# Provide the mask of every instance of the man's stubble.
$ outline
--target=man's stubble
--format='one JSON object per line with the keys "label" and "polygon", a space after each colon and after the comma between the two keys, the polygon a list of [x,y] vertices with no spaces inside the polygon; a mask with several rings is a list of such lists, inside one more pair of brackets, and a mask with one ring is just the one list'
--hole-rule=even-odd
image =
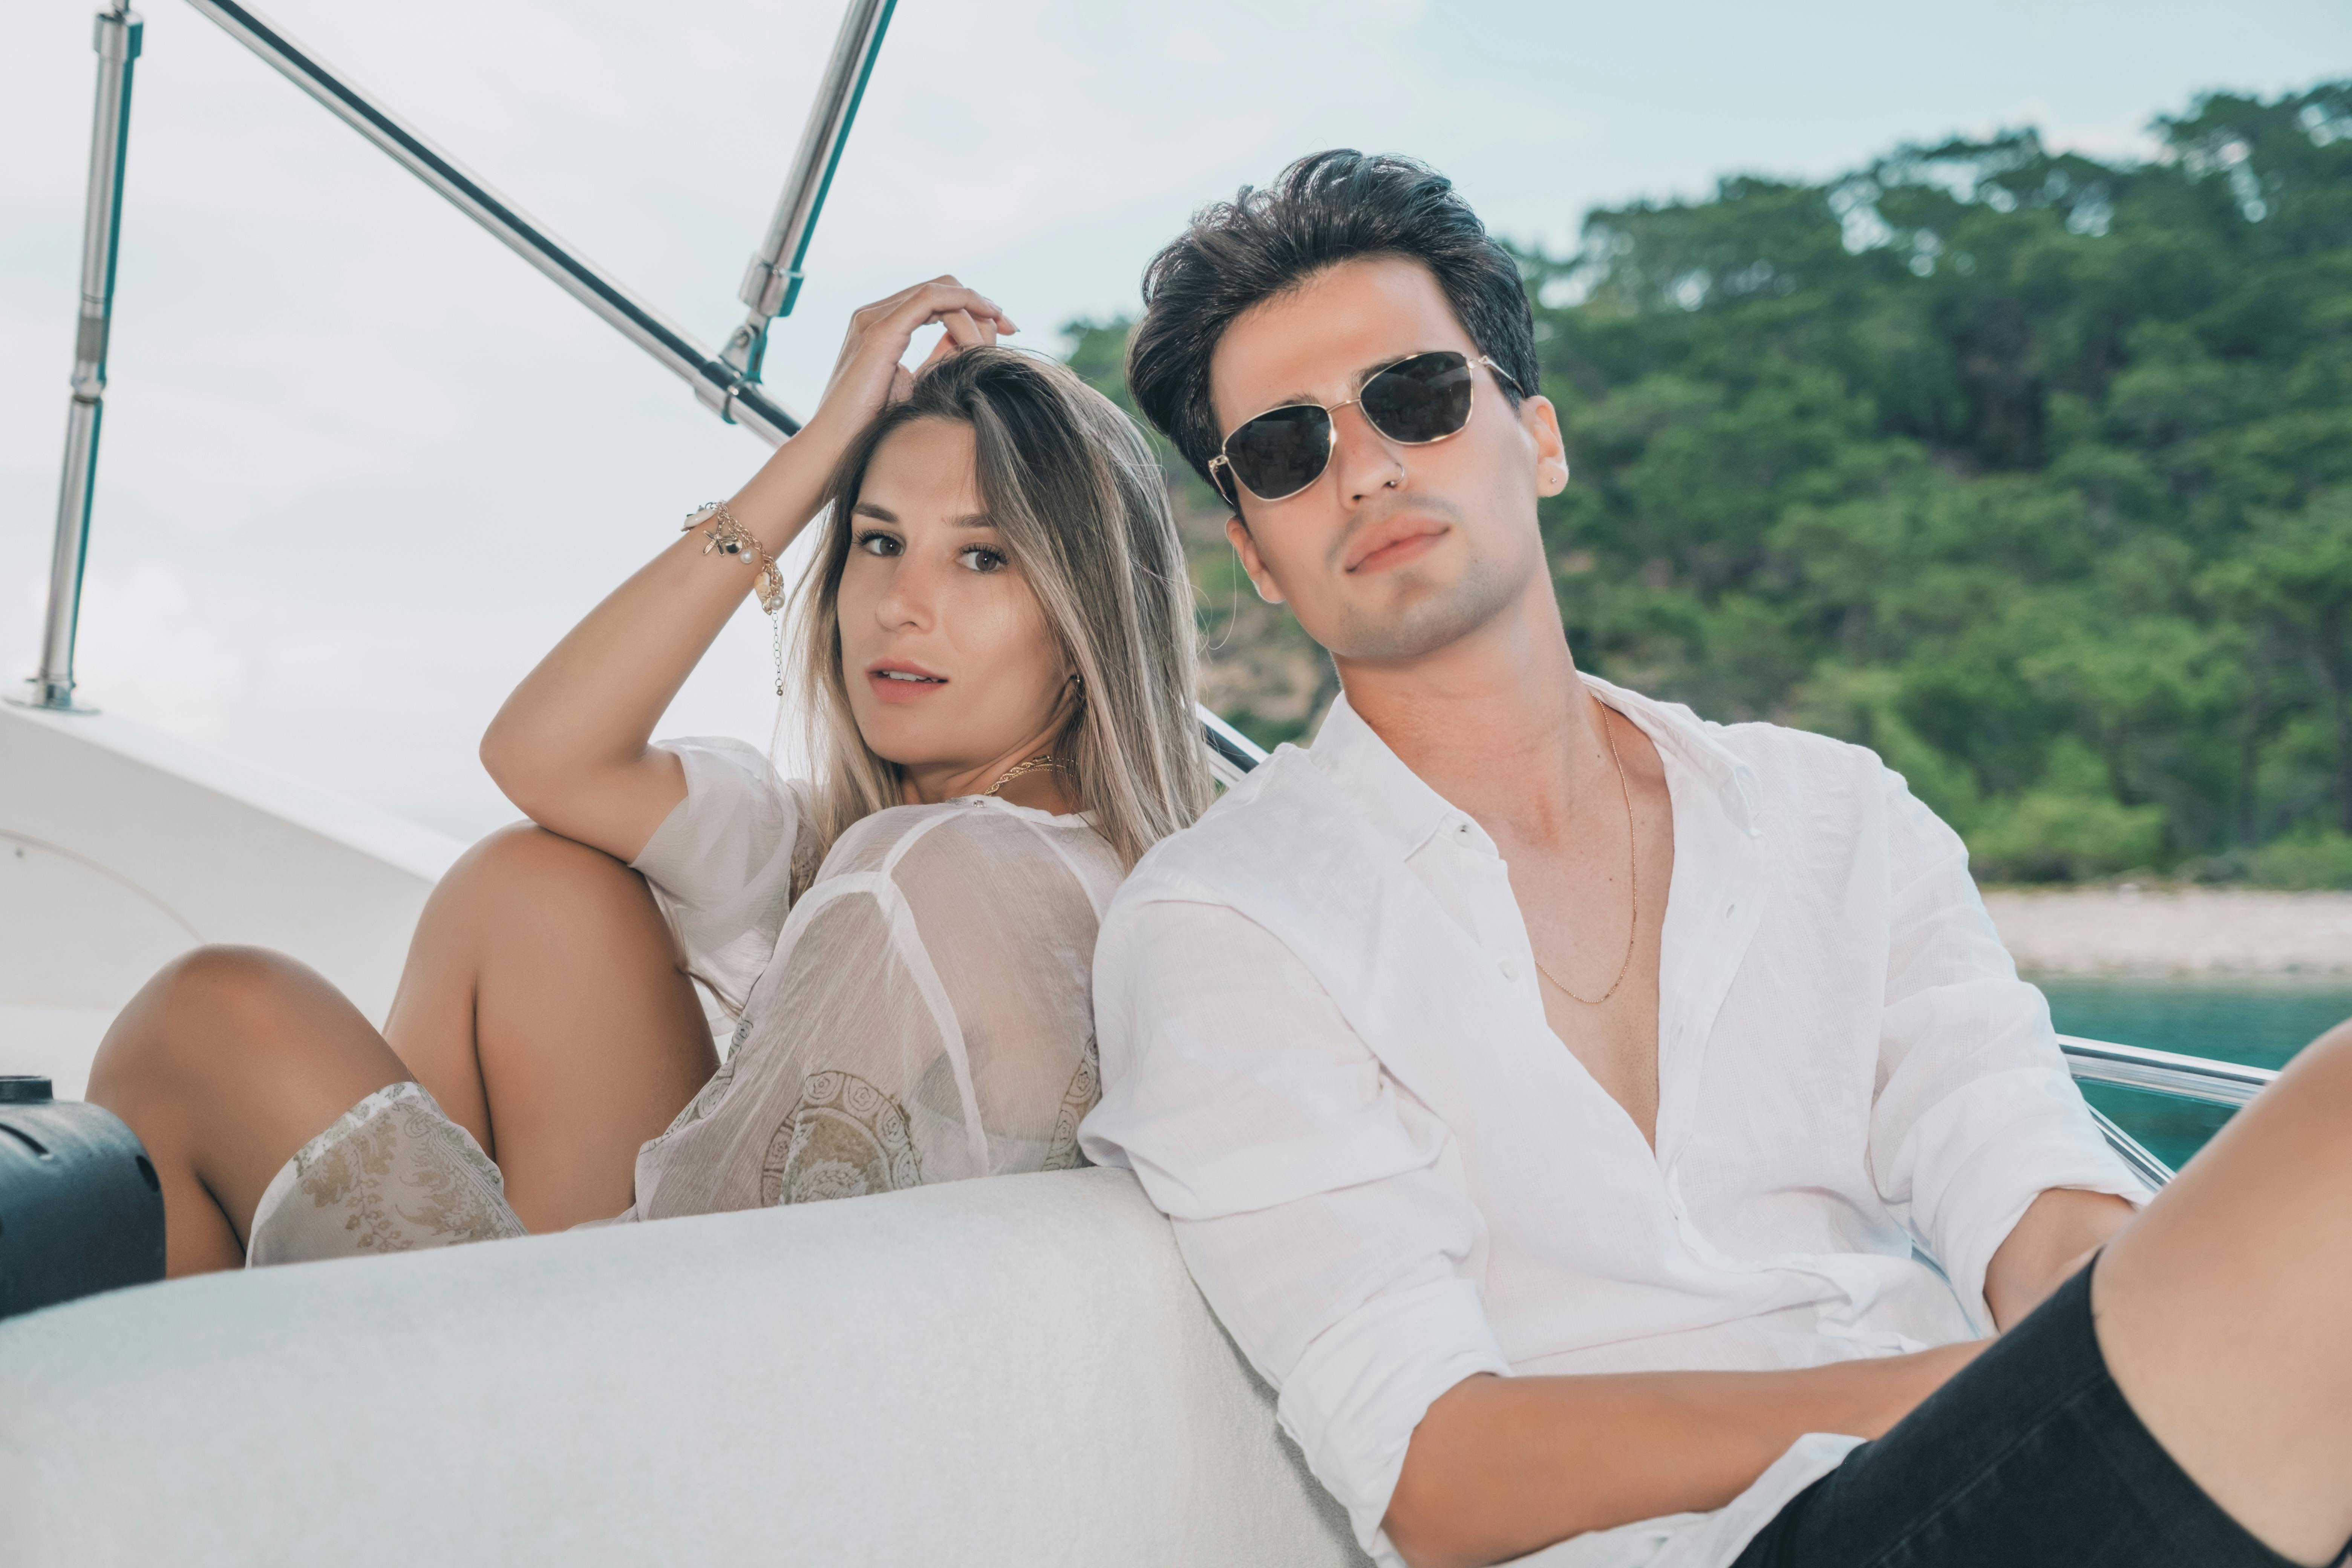
{"label": "man's stubble", "polygon": [[1397,574],[1391,603],[1379,608],[1353,605],[1345,606],[1326,648],[1339,659],[1385,663],[1408,661],[1425,657],[1459,641],[1507,614],[1526,589],[1531,554],[1537,566],[1542,562],[1540,549],[1518,552],[1519,558],[1474,553],[1454,583],[1433,590],[1409,566]]}

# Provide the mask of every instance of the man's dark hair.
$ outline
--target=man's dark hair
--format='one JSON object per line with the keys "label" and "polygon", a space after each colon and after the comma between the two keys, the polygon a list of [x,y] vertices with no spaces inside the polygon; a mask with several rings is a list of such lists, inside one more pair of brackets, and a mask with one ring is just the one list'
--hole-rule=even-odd
{"label": "man's dark hair", "polygon": [[1242,187],[1234,201],[1209,205],[1147,266],[1143,279],[1144,313],[1130,337],[1127,371],[1135,403],[1212,486],[1207,462],[1218,453],[1221,437],[1210,397],[1210,363],[1215,346],[1233,321],[1254,306],[1297,287],[1331,266],[1353,258],[1391,257],[1420,262],[1433,274],[1467,336],[1518,384],[1502,388],[1513,405],[1539,388],[1532,316],[1516,264],[1444,177],[1415,160],[1339,149],[1301,157],[1266,188]]}

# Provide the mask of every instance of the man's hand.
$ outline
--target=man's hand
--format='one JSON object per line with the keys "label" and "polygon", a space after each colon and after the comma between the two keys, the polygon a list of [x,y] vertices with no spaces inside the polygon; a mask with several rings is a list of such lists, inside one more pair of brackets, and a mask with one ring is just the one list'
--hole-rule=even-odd
{"label": "man's hand", "polygon": [[1799,1437],[1811,1431],[1881,1436],[1990,1342],[1970,1342],[1921,1352],[1785,1372],[1670,1373],[1510,1378],[1484,1374],[1460,1382],[1433,1404],[1413,1434],[1383,1527],[1395,1548],[1416,1568],[1465,1568],[1516,1557],[1570,1536],[1672,1513],[1721,1508],[1743,1491]]}
{"label": "man's hand", "polygon": [[2074,1189],[2053,1189],[2040,1194],[1994,1255],[1987,1269],[1984,1294],[1998,1328],[2004,1331],[2015,1325],[2081,1268],[2135,1216],[2136,1211],[2126,1200],[2113,1195]]}

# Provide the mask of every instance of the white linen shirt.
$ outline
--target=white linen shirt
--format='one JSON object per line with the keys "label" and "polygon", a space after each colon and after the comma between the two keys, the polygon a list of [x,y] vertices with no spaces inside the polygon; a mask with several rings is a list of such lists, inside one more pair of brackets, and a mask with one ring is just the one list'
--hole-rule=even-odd
{"label": "white linen shirt", "polygon": [[[1412,1432],[1433,1400],[1467,1375],[1800,1367],[1916,1350],[1990,1331],[1982,1282],[1991,1255],[2037,1194],[2055,1186],[2150,1195],[2104,1142],[2063,1062],[2041,993],[2019,980],[1977,896],[1960,840],[1867,750],[1769,724],[1718,725],[1588,677],[1588,687],[1654,741],[1672,798],[1675,859],[1661,944],[1656,1150],[1549,1029],[1508,870],[1484,828],[1425,785],[1340,699],[1307,751],[1284,746],[1192,827],[1152,849],[1116,896],[1097,945],[1096,1017],[1106,1092],[1081,1131],[1090,1158],[1129,1166],[1168,1215],[1196,1281],[1252,1363],[1279,1390],[1278,1416],[1378,1562],[1400,1563],[1381,1529]],[[1728,1507],[1579,1536],[1538,1554],[1547,1564],[1719,1568],[1794,1494],[1834,1467],[1856,1439],[1809,1436]]]}

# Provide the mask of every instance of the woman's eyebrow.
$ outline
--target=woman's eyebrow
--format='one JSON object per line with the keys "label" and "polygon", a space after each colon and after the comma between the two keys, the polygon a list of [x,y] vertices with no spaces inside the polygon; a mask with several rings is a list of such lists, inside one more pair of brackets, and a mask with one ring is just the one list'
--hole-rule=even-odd
{"label": "woman's eyebrow", "polygon": [[[889,510],[877,503],[861,500],[853,506],[853,515],[866,516],[893,526],[901,524],[901,519]],[[992,518],[986,512],[976,512],[946,519],[948,526],[958,529],[986,529],[994,527]]]}

